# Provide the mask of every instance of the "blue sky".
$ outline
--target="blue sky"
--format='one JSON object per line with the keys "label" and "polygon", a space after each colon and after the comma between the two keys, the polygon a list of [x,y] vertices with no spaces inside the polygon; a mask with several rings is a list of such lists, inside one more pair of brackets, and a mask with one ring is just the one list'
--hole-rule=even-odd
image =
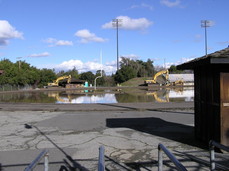
{"label": "blue sky", "polygon": [[102,51],[102,66],[106,73],[115,73],[117,60],[116,53],[116,31],[112,24],[112,19],[121,19],[121,25],[119,28],[119,55],[145,61],[149,58],[154,61],[154,65],[158,66],[167,65],[178,64],[197,57],[205,56],[205,43],[204,28],[201,28],[201,20],[209,20],[211,27],[207,27],[208,41],[208,54],[228,47],[229,43],[229,25],[228,12],[229,0],[0,0],[0,59],[8,58],[14,63],[18,60],[22,60],[38,68],[53,68],[57,70],[68,70],[74,67],[80,72],[91,71],[95,71],[101,68],[100,59],[100,51]]}

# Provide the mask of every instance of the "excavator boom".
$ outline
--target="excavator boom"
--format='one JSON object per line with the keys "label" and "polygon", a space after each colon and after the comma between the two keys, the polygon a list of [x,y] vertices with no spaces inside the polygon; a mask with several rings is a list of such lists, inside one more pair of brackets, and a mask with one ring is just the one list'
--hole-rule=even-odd
{"label": "excavator boom", "polygon": [[[161,85],[167,84],[169,75],[169,71],[167,70],[164,70],[157,72],[154,76],[152,80],[145,80],[145,84],[163,84]],[[159,78],[162,74],[164,76],[163,79],[159,79]]]}
{"label": "excavator boom", "polygon": [[67,82],[68,83],[72,82],[71,81],[71,75],[67,76],[62,76],[58,78],[51,83],[48,83],[48,86],[51,87],[59,86],[59,81],[66,79],[68,79]]}

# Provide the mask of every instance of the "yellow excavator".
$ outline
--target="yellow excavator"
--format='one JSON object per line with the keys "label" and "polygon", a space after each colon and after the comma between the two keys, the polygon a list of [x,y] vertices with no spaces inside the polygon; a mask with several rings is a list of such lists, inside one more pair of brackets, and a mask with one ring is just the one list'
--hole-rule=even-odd
{"label": "yellow excavator", "polygon": [[152,80],[145,80],[145,84],[150,85],[155,84],[169,86],[183,85],[184,83],[184,81],[182,80],[177,80],[173,82],[170,82],[169,77],[169,70],[164,70],[157,72],[154,76]]}
{"label": "yellow excavator", "polygon": [[51,83],[48,83],[48,87],[58,87],[59,85],[59,81],[66,79],[67,79],[67,81],[68,85],[71,81],[71,75],[67,75],[69,76],[62,76],[58,78]]}
{"label": "yellow excavator", "polygon": [[145,80],[145,84],[155,84],[164,85],[168,84],[169,76],[169,71],[167,70],[164,70],[157,72],[154,76],[152,80]]}

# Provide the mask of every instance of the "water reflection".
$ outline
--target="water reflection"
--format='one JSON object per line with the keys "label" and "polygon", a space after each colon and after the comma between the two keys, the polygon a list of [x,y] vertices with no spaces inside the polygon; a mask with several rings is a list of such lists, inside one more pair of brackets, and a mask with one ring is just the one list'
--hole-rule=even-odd
{"label": "water reflection", "polygon": [[185,88],[166,89],[162,89],[157,91],[148,91],[147,94],[153,96],[156,102],[170,102],[187,101],[194,101],[194,91],[193,87],[187,87]]}
{"label": "water reflection", "polygon": [[35,103],[79,103],[129,103],[134,102],[132,103],[141,102],[157,102],[164,103],[168,102],[189,101],[194,101],[194,92],[193,87],[189,88],[169,89],[149,90],[151,89],[133,89],[135,88],[127,89],[101,90],[81,90],[61,91],[27,92],[22,93],[0,94],[0,102],[12,102]]}

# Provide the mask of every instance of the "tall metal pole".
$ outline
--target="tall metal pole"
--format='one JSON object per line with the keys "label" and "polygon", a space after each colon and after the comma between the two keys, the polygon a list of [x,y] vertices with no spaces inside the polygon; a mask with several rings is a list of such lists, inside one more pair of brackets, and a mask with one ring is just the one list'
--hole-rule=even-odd
{"label": "tall metal pole", "polygon": [[116,18],[116,28],[117,32],[115,33],[117,33],[116,38],[117,36],[117,72],[119,69],[119,49],[118,42],[119,44],[118,37],[118,29],[119,23],[118,25],[118,21]]}
{"label": "tall metal pole", "polygon": [[207,51],[208,48],[207,45],[207,27],[210,27],[210,21],[208,20],[202,20],[201,23],[201,27],[204,27],[205,29],[205,53],[206,57],[208,52]]}
{"label": "tall metal pole", "polygon": [[113,26],[116,27],[116,35],[117,43],[116,41],[117,51],[117,72],[119,69],[119,42],[118,35],[119,31],[118,33],[119,27],[120,26],[121,26],[122,19],[113,19]]}
{"label": "tall metal pole", "polygon": [[[205,25],[205,53],[206,57],[208,52],[207,51],[207,27]],[[205,24],[206,24],[206,23],[205,22]]]}

